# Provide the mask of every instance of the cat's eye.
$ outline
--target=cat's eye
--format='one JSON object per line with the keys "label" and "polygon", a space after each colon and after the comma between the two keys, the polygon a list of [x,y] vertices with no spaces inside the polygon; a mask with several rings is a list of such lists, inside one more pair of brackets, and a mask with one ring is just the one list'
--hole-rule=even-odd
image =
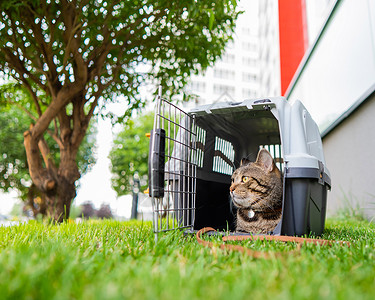
{"label": "cat's eye", "polygon": [[246,183],[249,179],[249,177],[247,176],[243,176],[242,178],[242,182]]}

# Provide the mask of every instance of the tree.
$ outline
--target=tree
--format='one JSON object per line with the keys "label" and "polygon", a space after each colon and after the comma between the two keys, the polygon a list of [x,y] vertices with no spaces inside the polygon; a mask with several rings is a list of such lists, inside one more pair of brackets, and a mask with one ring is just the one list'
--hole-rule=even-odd
{"label": "tree", "polygon": [[[154,79],[165,87],[170,96],[181,90],[192,72],[204,70],[222,54],[226,43],[233,32],[237,15],[236,0],[202,0],[198,1],[184,0],[130,0],[126,1],[106,0],[9,0],[0,2],[0,71],[19,82],[30,94],[29,110],[33,106],[35,120],[24,134],[24,143],[30,177],[39,191],[45,195],[48,213],[55,221],[61,221],[68,215],[71,203],[76,194],[75,181],[81,177],[76,161],[79,147],[83,140],[91,118],[106,102],[115,100],[116,96],[122,95],[129,108],[123,117],[130,116],[132,110],[141,107],[145,100],[140,97],[139,87],[148,79]],[[56,164],[50,157],[51,151],[45,140],[45,133],[53,126],[51,134],[59,150],[59,160]],[[9,103],[17,104],[17,99],[9,98]]]}
{"label": "tree", "polygon": [[96,211],[96,216],[100,219],[108,219],[113,218],[113,215],[111,210],[110,205],[106,204],[103,203],[100,208]]}
{"label": "tree", "polygon": [[[25,148],[22,147],[23,133],[28,127],[32,119],[20,108],[13,106],[0,106],[0,189],[6,192],[10,190],[17,190],[21,199],[32,209],[34,216],[38,214],[45,215],[47,211],[44,197],[32,182],[27,168]],[[79,149],[77,156],[77,160],[79,169],[82,174],[86,173],[95,162],[94,152],[95,146],[96,126],[90,126],[88,130],[89,134],[87,134]],[[19,97],[27,97],[28,95],[19,87],[13,84],[0,85],[0,100],[11,92]],[[56,145],[51,137],[47,135],[46,141],[51,150],[52,158],[56,163],[58,160],[58,149],[55,149]]]}
{"label": "tree", "polygon": [[132,182],[135,171],[139,175],[142,186],[141,189],[145,189],[147,182],[148,162],[149,138],[144,135],[152,130],[154,117],[153,113],[149,113],[144,115],[130,119],[121,132],[117,134],[114,140],[114,144],[111,150],[109,157],[111,161],[111,171],[113,175],[112,182],[112,186],[117,193],[118,196],[129,194],[132,190]]}
{"label": "tree", "polygon": [[92,203],[90,202],[86,202],[81,205],[81,210],[80,217],[88,219],[96,216],[96,211]]}

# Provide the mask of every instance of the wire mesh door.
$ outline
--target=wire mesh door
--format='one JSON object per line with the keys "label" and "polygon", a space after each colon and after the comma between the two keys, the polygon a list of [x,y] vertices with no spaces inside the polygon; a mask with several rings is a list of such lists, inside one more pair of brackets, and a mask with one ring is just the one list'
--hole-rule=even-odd
{"label": "wire mesh door", "polygon": [[189,115],[176,106],[167,101],[161,97],[161,89],[159,89],[156,104],[154,124],[154,128],[151,134],[149,160],[149,193],[152,198],[153,214],[153,224],[155,233],[181,228],[192,228],[194,223],[195,211],[196,183],[196,172],[197,152],[195,148],[196,140],[196,128],[194,116]]}

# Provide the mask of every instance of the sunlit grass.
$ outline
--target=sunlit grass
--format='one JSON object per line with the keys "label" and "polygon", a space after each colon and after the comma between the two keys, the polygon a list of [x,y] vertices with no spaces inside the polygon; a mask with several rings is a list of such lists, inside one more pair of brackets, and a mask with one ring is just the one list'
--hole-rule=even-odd
{"label": "sunlit grass", "polygon": [[[242,242],[245,246],[255,250],[283,253],[282,257],[267,260],[261,259],[256,260],[243,254],[205,248],[198,244],[193,236],[185,236],[179,231],[160,234],[156,244],[150,223],[139,222],[89,221],[78,224],[66,223],[59,225],[51,225],[35,222],[12,227],[0,227],[0,299],[7,299],[252,299],[373,299],[375,292],[375,240],[374,225],[364,221],[351,220],[328,220],[323,238],[351,241],[351,247],[336,245],[331,247],[309,245],[296,252],[289,252],[297,247],[277,242]],[[215,243],[219,243],[219,238],[211,238]]]}

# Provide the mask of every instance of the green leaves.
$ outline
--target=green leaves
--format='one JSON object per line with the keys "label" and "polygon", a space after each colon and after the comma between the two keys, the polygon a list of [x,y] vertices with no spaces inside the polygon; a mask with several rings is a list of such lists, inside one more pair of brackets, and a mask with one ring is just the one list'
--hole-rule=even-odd
{"label": "green leaves", "polygon": [[11,189],[16,189],[25,194],[27,191],[27,187],[31,185],[31,181],[28,172],[26,161],[26,155],[23,146],[23,133],[28,127],[30,123],[30,119],[26,115],[16,108],[2,107],[0,105],[0,189],[1,189],[7,192]]}
{"label": "green leaves", "polygon": [[[23,144],[24,139],[23,134],[29,128],[31,124],[35,122],[36,114],[30,109],[29,94],[23,90],[22,86],[12,83],[0,85],[0,189],[7,191],[14,189],[19,190],[21,198],[25,199],[30,186],[31,186],[31,181],[28,169],[25,150]],[[88,132],[81,145],[77,155],[77,162],[81,173],[87,172],[92,166],[96,160],[94,156],[97,129],[94,120],[88,130]],[[59,156],[60,156],[58,145],[48,133],[44,136],[51,151],[52,158],[58,167]],[[53,132],[54,128],[50,127],[50,131]]]}
{"label": "green leaves", "polygon": [[213,13],[212,9],[210,9],[208,10],[209,16],[209,27],[208,27],[210,31],[212,30],[215,19],[214,13]]}

